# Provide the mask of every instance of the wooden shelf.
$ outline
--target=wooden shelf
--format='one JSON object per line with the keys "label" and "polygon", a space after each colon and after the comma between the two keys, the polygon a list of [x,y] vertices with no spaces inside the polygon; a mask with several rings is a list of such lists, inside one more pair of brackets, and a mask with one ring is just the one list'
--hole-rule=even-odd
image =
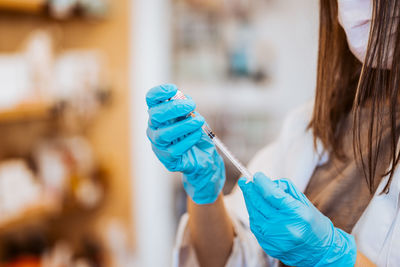
{"label": "wooden shelf", "polygon": [[47,0],[0,0],[0,9],[3,10],[20,12],[37,14],[43,12],[47,2]]}
{"label": "wooden shelf", "polygon": [[4,217],[0,219],[0,233],[8,230],[16,228],[48,218],[57,216],[61,210],[61,203],[55,201],[45,200],[41,200],[27,207],[19,213]]}
{"label": "wooden shelf", "polygon": [[198,8],[202,8],[206,10],[219,11],[223,8],[223,1],[219,0],[186,0],[183,2],[185,2]]}
{"label": "wooden shelf", "polygon": [[107,10],[95,10],[91,12],[90,8],[87,9],[78,3],[77,5],[73,6],[71,10],[66,11],[66,15],[54,13],[53,5],[50,0],[0,0],[0,13],[5,14],[15,14],[19,15],[36,16],[42,16],[49,19],[53,19],[59,21],[74,20],[75,18],[79,18],[89,19],[93,21],[100,21],[104,19],[107,14]]}
{"label": "wooden shelf", "polygon": [[56,104],[38,103],[32,103],[30,104],[26,104],[20,105],[14,108],[6,109],[0,109],[0,124],[4,123],[25,121],[38,120],[51,118],[55,114],[56,108]]}

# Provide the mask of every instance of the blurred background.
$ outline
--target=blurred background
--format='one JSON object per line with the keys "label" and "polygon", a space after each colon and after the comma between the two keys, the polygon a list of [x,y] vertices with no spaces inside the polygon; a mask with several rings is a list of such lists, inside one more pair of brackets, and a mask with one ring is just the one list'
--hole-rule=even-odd
{"label": "blurred background", "polygon": [[[318,1],[298,0],[37,0],[0,0],[0,266],[24,267],[105,266],[171,266],[173,244],[179,219],[186,209],[186,197],[177,174],[169,174],[154,156],[146,136],[147,114],[144,98],[148,89],[162,83],[174,83],[196,101],[199,111],[218,135],[242,162],[248,163],[255,153],[273,139],[279,132],[284,116],[294,107],[312,99],[314,93],[318,31]],[[227,162],[227,181],[224,191],[229,193],[240,174]]]}

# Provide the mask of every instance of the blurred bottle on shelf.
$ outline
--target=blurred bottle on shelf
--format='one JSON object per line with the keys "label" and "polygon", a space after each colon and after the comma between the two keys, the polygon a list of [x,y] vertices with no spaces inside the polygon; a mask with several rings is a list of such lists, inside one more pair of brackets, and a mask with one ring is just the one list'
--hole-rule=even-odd
{"label": "blurred bottle on shelf", "polygon": [[0,163],[0,233],[20,225],[29,224],[37,219],[45,219],[60,215],[65,209],[84,210],[88,211],[97,208],[105,197],[105,186],[104,179],[87,140],[79,136],[49,139],[38,144],[32,155],[25,158],[11,159],[3,159]]}
{"label": "blurred bottle on shelf", "polygon": [[54,53],[53,42],[50,34],[43,30],[39,30],[32,33],[25,42],[25,49],[19,53],[11,54],[0,54],[0,85],[3,90],[0,90],[0,110],[7,110],[18,107],[19,105],[37,103],[49,104],[56,103],[63,103],[68,106],[70,110],[77,114],[86,118],[94,116],[109,94],[106,92],[109,88],[104,60],[102,55],[99,51],[93,50],[85,50],[65,51],[57,55]]}
{"label": "blurred bottle on shelf", "polygon": [[61,195],[70,194],[72,198],[78,205],[88,209],[95,208],[101,201],[104,197],[104,185],[98,176],[98,168],[90,145],[86,139],[80,136],[74,136],[72,137],[57,138],[53,140],[46,140],[39,144],[33,153],[35,162],[38,168],[38,174],[42,181],[44,186],[49,194],[54,195]]}
{"label": "blurred bottle on shelf", "polygon": [[265,85],[269,82],[271,66],[274,62],[274,50],[261,51],[257,48],[261,42],[269,47],[267,39],[261,40],[262,36],[256,35],[254,31],[257,27],[257,21],[254,17],[254,5],[261,9],[266,4],[252,4],[248,1],[237,1],[226,3],[222,1],[216,1],[218,8],[198,8],[199,6],[208,7],[214,6],[205,1],[176,1],[174,8],[174,36],[174,73],[177,80],[181,82],[192,80],[212,82],[225,82],[233,79],[259,83]]}
{"label": "blurred bottle on shelf", "polygon": [[106,16],[109,9],[109,2],[106,0],[50,0],[48,4],[51,16],[58,19],[66,19],[72,17],[76,13],[82,14],[83,16],[93,18],[103,18]]}
{"label": "blurred bottle on shelf", "polygon": [[21,159],[11,160],[3,161],[0,165],[0,222],[6,218],[13,217],[42,200],[43,192],[41,187],[33,172],[28,167],[25,161]]}

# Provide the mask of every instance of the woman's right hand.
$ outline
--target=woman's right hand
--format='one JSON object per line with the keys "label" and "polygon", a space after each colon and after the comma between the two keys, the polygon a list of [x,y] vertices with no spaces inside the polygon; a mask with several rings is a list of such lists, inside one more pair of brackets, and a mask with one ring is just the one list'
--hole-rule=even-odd
{"label": "woman's right hand", "polygon": [[210,138],[205,134],[201,128],[205,122],[204,118],[197,113],[195,117],[187,116],[195,110],[195,103],[191,98],[185,99],[170,100],[177,92],[177,87],[174,85],[167,84],[152,88],[146,95],[146,99],[148,107],[149,119],[147,135],[152,144],[152,148],[157,157],[169,171],[178,172],[182,172],[183,176],[183,184],[186,192],[196,204],[209,204],[215,202],[224,185],[225,179],[225,170],[222,157],[218,154],[214,145]]}

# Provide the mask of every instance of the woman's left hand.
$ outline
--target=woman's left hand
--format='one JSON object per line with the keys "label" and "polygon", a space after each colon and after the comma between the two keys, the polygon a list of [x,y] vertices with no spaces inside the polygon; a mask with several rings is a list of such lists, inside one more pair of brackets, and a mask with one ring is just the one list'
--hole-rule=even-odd
{"label": "woman's left hand", "polygon": [[244,178],[239,179],[239,185],[243,192],[249,216],[251,230],[266,253],[271,256],[280,260],[287,265],[294,266],[354,266],[357,254],[356,244],[353,236],[335,227],[331,221],[325,216],[288,180],[284,179],[273,181],[260,172],[254,175],[254,181],[247,184]]}

